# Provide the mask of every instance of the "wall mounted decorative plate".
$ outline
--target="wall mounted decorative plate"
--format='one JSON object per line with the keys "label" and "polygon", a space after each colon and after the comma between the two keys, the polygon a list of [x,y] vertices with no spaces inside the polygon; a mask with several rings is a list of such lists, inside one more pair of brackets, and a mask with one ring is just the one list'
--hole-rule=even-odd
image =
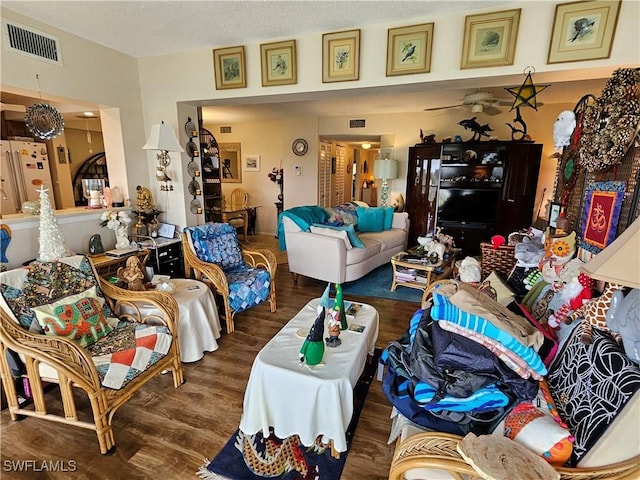
{"label": "wall mounted decorative plate", "polygon": [[308,144],[306,140],[302,138],[298,138],[293,141],[292,147],[293,153],[299,156],[302,156],[306,154],[308,150]]}

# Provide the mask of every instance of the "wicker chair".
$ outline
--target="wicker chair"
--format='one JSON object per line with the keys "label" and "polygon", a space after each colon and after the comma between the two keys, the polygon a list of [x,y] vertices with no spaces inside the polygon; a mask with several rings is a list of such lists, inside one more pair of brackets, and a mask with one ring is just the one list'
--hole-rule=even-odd
{"label": "wicker chair", "polygon": [[[116,410],[130,399],[132,395],[149,381],[165,371],[172,371],[173,383],[176,388],[184,382],[177,337],[178,304],[169,294],[158,292],[134,292],[121,289],[98,277],[85,256],[68,257],[77,268],[71,271],[78,273],[76,285],[85,287],[92,285],[102,292],[106,302],[114,313],[122,305],[132,306],[136,301],[154,305],[160,313],[153,316],[153,323],[167,328],[171,336],[171,343],[166,354],[156,362],[152,364],[119,389],[104,387],[96,366],[88,349],[63,336],[52,336],[33,332],[23,326],[26,311],[31,309],[23,301],[25,295],[17,292],[21,289],[10,276],[13,271],[1,272],[2,293],[0,315],[0,373],[12,421],[28,416],[94,430],[97,434],[101,454],[111,453],[116,449],[112,423]],[[63,414],[52,413],[47,408],[43,382],[58,384],[63,408]],[[19,357],[20,376],[28,380],[33,402],[20,402],[15,381],[16,366],[9,363],[8,358],[15,359],[17,353]],[[90,402],[92,413],[92,422],[85,413],[81,419],[75,403],[74,392],[79,390],[85,392]],[[135,312],[120,320],[151,324],[150,318],[141,318]],[[49,263],[54,278],[63,262],[66,270],[70,265],[62,260]],[[60,299],[68,295],[55,295],[60,293],[56,288],[50,288],[51,300]],[[52,278],[41,277],[36,279],[39,289]],[[104,346],[111,335],[107,336],[100,341]],[[17,300],[19,307],[12,309],[13,300]],[[63,282],[66,289],[70,282]],[[31,305],[39,306],[42,302]]]}
{"label": "wicker chair", "polygon": [[254,250],[243,249],[240,245],[235,228],[226,223],[217,223],[184,228],[182,235],[186,275],[207,283],[214,292],[220,295],[224,303],[224,313],[228,334],[234,331],[234,316],[238,313],[269,300],[271,312],[276,312],[275,278],[277,266],[277,261],[274,253],[266,249]]}
{"label": "wicker chair", "polygon": [[[443,470],[449,473],[455,480],[477,480],[481,478],[470,465],[466,463],[457,450],[457,444],[463,438],[452,434],[437,432],[426,432],[413,435],[397,444],[389,473],[389,480],[403,480],[407,471],[418,468]],[[571,468],[557,467],[556,470],[562,480],[636,480],[640,473],[640,458],[634,457],[626,461],[601,467],[579,468]]]}

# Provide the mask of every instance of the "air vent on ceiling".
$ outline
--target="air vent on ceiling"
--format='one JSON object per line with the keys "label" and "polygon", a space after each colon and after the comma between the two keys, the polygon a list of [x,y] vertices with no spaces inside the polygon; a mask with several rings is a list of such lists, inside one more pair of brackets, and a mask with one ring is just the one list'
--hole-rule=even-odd
{"label": "air vent on ceiling", "polygon": [[224,133],[232,133],[232,129],[231,126],[221,126],[219,129],[221,134]]}
{"label": "air vent on ceiling", "polygon": [[349,128],[365,128],[366,124],[366,120],[364,119],[355,119],[349,121]]}
{"label": "air vent on ceiling", "polygon": [[9,50],[26,56],[61,66],[63,66],[59,39],[54,36],[17,23],[3,22],[3,33],[5,44]]}

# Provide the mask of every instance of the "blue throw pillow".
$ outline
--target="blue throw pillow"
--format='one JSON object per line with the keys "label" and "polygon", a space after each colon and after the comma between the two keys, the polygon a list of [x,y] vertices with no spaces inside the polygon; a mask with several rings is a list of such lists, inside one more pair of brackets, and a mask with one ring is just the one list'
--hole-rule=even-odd
{"label": "blue throw pillow", "polygon": [[384,215],[383,228],[384,230],[388,230],[392,228],[393,215],[394,211],[394,207],[390,206],[386,207],[379,207],[383,209]]}
{"label": "blue throw pillow", "polygon": [[384,210],[380,207],[357,207],[358,221],[358,230],[362,232],[381,232],[384,228]]}
{"label": "blue throw pillow", "polygon": [[337,230],[346,231],[352,246],[356,248],[365,248],[365,246],[358,236],[356,232],[353,224],[343,225],[338,226],[325,223],[315,223],[314,226],[332,229]]}

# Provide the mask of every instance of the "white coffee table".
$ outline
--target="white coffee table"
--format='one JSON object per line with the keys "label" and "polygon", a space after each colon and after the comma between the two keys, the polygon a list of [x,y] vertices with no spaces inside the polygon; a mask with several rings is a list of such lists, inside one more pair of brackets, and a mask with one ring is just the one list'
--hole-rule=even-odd
{"label": "white coffee table", "polygon": [[[302,329],[308,331],[316,317],[319,299],[314,299],[299,311],[261,350],[255,358],[245,393],[240,429],[244,433],[250,435],[261,431],[265,437],[270,435],[270,426],[277,437],[282,438],[297,434],[304,446],[311,446],[319,435],[323,435],[326,442],[332,441],[334,450],[341,453],[347,450],[346,431],[353,413],[353,390],[364,369],[368,354],[373,354],[378,333],[378,314],[374,307],[364,304],[352,322],[365,326],[363,333],[346,330],[340,333],[341,345],[335,348],[326,347],[322,363],[312,367],[300,363],[300,349],[305,339],[295,333]],[[325,338],[327,335],[327,326],[325,322]]]}

